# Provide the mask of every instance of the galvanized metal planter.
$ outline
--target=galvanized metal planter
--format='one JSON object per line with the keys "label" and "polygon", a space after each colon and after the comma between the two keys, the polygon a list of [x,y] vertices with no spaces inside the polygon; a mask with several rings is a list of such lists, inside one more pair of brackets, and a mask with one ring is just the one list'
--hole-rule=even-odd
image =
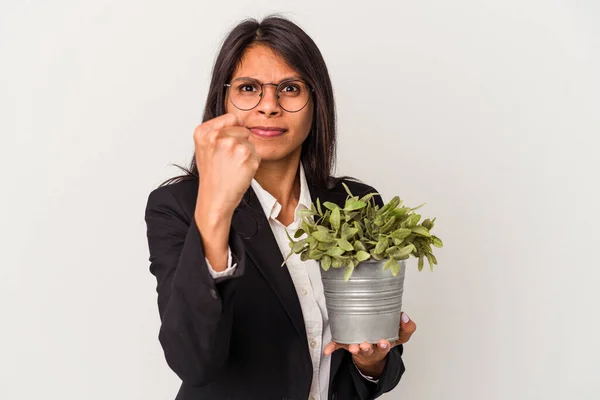
{"label": "galvanized metal planter", "polygon": [[357,265],[348,281],[344,281],[344,268],[331,268],[327,271],[321,269],[321,273],[326,303],[333,339],[337,343],[347,344],[367,342],[376,343],[381,339],[392,341],[398,339],[406,264],[404,260],[399,262],[400,269],[398,275],[394,277],[389,269],[382,272],[383,266],[387,260],[367,260]]}

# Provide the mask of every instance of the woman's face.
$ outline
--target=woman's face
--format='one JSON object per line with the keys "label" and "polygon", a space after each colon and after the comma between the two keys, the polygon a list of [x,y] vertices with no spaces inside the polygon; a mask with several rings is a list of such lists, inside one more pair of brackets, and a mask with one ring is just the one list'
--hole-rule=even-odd
{"label": "woman's face", "polygon": [[[313,116],[313,102],[311,94],[305,107],[297,112],[288,112],[279,106],[276,95],[276,86],[270,85],[264,85],[262,98],[256,107],[247,111],[240,110],[232,104],[228,95],[225,100],[225,112],[234,114],[243,121],[245,126],[253,132],[249,137],[262,161],[277,161],[300,156],[302,144],[310,132]],[[298,72],[288,65],[281,57],[268,47],[261,45],[255,45],[246,49],[240,63],[232,75],[231,83],[238,78],[246,77],[254,79],[261,83],[278,83],[291,78],[300,78]],[[284,129],[284,133],[266,136],[253,127],[275,127]]]}

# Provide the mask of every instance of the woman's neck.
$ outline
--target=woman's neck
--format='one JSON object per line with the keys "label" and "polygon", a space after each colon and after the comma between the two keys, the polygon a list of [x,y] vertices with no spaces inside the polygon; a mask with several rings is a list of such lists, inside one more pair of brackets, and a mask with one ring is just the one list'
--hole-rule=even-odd
{"label": "woman's neck", "polygon": [[263,160],[255,174],[254,178],[260,185],[265,190],[275,197],[281,205],[283,210],[295,209],[299,201],[300,193],[299,157],[299,158],[265,162]]}

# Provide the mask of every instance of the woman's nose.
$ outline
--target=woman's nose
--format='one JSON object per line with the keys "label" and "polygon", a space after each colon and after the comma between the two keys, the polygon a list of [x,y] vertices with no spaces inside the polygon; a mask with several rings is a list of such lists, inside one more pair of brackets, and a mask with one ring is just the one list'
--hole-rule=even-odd
{"label": "woman's nose", "polygon": [[259,104],[257,108],[260,113],[265,114],[271,115],[281,113],[281,108],[278,103],[277,94],[277,88],[265,85],[262,92],[262,97]]}

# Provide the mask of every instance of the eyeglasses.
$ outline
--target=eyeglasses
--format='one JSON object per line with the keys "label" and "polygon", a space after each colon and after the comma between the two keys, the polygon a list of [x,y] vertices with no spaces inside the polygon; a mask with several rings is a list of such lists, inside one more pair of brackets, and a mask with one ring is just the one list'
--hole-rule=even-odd
{"label": "eyeglasses", "polygon": [[287,80],[278,84],[270,83],[261,83],[257,80],[245,78],[237,78],[229,84],[224,84],[228,91],[229,98],[232,104],[237,108],[244,111],[248,111],[258,106],[263,97],[263,87],[266,85],[276,86],[276,98],[278,103],[281,108],[288,112],[297,112],[301,110],[308,104],[311,94],[314,90],[301,80]]}

